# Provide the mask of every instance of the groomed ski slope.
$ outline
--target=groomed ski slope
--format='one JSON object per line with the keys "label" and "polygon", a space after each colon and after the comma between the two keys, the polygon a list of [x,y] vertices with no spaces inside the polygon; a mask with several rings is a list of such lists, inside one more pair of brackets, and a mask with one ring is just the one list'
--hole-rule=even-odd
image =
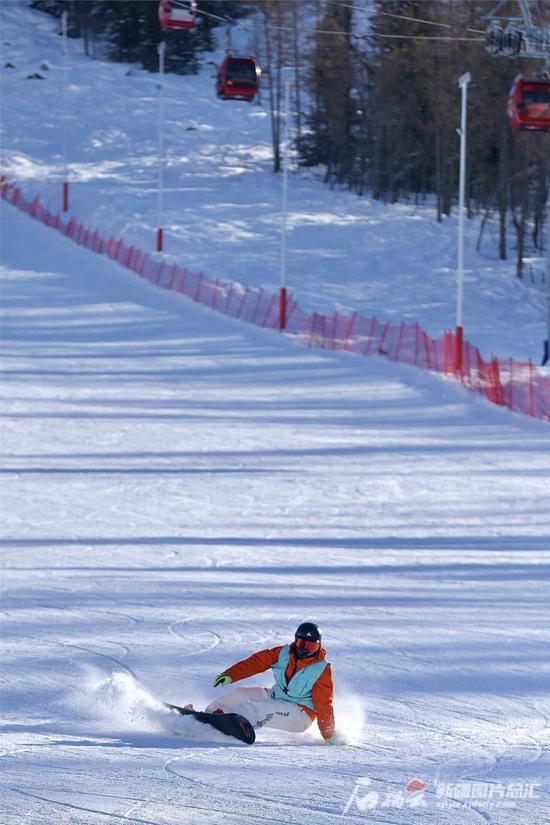
{"label": "groomed ski slope", "polygon": [[[5,531],[2,550],[2,825],[133,823],[315,823],[354,822],[455,825],[543,825],[549,821],[549,546],[548,473],[550,450],[547,426],[501,410],[430,374],[378,360],[307,350],[291,340],[229,320],[155,288],[2,204],[4,337],[2,506]],[[336,678],[336,715],[347,744],[328,748],[314,730],[300,737],[260,730],[253,748],[233,744],[187,720],[177,731],[158,699],[201,706],[216,694],[208,685],[213,675],[253,650],[284,642],[304,617],[320,621]],[[494,800],[438,798],[449,782],[493,790]],[[376,808],[346,807],[359,779],[369,779],[359,795],[380,794]],[[423,807],[412,809],[404,786],[417,777],[427,784]],[[534,798],[499,800],[498,789],[513,781]],[[254,683],[270,684],[267,674]]]}
{"label": "groomed ski slope", "polygon": [[[548,425],[497,409],[440,377],[383,361],[309,350],[283,336],[240,324],[142,282],[116,265],[86,252],[2,203],[2,537],[0,596],[1,672],[0,825],[96,825],[128,822],[154,825],[365,822],[389,825],[547,825],[550,821],[550,668],[548,663],[550,558],[550,443]],[[280,178],[270,173],[267,109],[215,101],[207,68],[196,78],[167,78],[167,243],[178,262],[207,274],[271,288],[278,286]],[[289,285],[304,307],[330,311],[336,306],[419,322],[432,334],[454,324],[455,220],[437,226],[426,208],[386,207],[293,175],[290,187]],[[156,224],[155,77],[123,66],[86,60],[71,41],[71,197],[76,218],[152,249]],[[209,686],[212,676],[253,650],[286,642],[302,619],[320,621],[336,679],[336,717],[347,744],[330,749],[314,729],[299,738],[263,730],[251,749],[166,713],[159,700],[202,706],[217,694]],[[59,118],[61,58],[54,20],[12,2],[1,4],[3,58],[16,66],[2,72],[2,166],[28,193],[58,207],[62,168]],[[542,295],[511,278],[512,264],[497,263],[488,245],[475,253],[478,225],[467,225],[466,331],[486,353],[537,358],[545,331]],[[422,798],[403,790],[416,777],[428,785]],[[45,81],[25,79],[46,60]],[[270,685],[267,673],[252,683]]]}

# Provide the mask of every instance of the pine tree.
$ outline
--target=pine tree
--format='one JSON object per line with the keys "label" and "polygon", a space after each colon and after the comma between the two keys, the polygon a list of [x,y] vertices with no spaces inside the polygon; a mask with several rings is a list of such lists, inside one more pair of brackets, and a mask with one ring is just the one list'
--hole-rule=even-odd
{"label": "pine tree", "polygon": [[353,136],[353,128],[357,115],[357,104],[352,95],[354,83],[354,64],[350,43],[353,9],[348,3],[343,5],[334,0],[326,3],[324,14],[320,17],[314,33],[314,47],[312,52],[309,87],[314,101],[314,109],[306,119],[309,127],[309,135],[301,140],[299,145],[304,163],[312,164],[324,164],[326,171],[324,180],[339,183],[351,181],[356,148]]}

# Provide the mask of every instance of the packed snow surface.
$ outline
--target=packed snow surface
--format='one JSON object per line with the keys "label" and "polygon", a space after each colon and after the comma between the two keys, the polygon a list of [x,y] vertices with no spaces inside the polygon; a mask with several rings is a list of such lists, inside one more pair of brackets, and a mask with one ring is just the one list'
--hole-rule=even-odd
{"label": "packed snow surface", "polygon": [[[550,446],[548,425],[500,410],[437,376],[380,360],[309,350],[283,336],[235,322],[143,282],[111,262],[82,249],[2,203],[3,355],[1,621],[2,657],[1,825],[89,825],[126,822],[152,825],[365,822],[389,825],[546,825],[550,820],[550,665],[550,509],[548,505]],[[218,695],[209,685],[213,676],[254,650],[290,641],[297,623],[318,620],[335,676],[337,722],[344,743],[325,746],[315,726],[301,736],[259,729],[256,744],[249,748],[166,710],[162,700],[201,707]],[[54,150],[51,80],[57,43],[50,18],[32,13],[34,53],[6,7],[4,35],[18,67],[8,81],[5,152],[10,163],[29,164],[28,190],[56,191],[60,166]],[[112,139],[113,167],[101,184],[94,168],[78,202],[80,218],[129,223],[125,232],[144,243],[154,225],[154,199],[133,182],[144,170],[142,141],[128,183],[127,147]],[[263,248],[260,238],[239,239],[229,255],[230,234],[198,240],[174,230],[183,262],[212,274],[252,282]],[[250,182],[215,175],[217,138],[205,153],[201,174],[212,168],[212,232],[221,218],[218,197],[240,194],[247,231],[260,234],[261,209],[249,205],[253,186],[270,202],[278,182],[251,159]],[[326,210],[326,247],[347,255],[333,220],[339,205],[382,216],[388,246],[400,214],[329,191],[313,181],[301,183],[317,213]],[[121,95],[119,83],[136,83],[127,113],[145,105],[146,75],[125,76],[120,66],[80,61],[89,71],[79,79],[99,106],[99,88]],[[23,66],[47,58],[52,62],[35,125],[26,106]],[[323,284],[310,254],[306,255],[301,289],[328,305],[344,281]],[[191,82],[202,119],[216,107],[204,78],[170,78],[171,88]],[[209,124],[237,137],[238,109],[226,108]],[[261,150],[251,132],[239,135],[247,158]],[[179,211],[191,219],[198,177],[187,180],[194,193]],[[444,229],[423,224],[425,250]],[[259,121],[265,109],[247,107],[239,117]],[[135,224],[141,196],[146,203],[142,231]],[[269,686],[269,673],[250,681]]]}

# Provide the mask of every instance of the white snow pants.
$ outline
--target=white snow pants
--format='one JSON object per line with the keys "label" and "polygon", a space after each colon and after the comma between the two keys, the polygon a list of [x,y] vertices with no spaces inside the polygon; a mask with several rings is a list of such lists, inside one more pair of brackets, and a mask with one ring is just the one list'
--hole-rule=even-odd
{"label": "white snow pants", "polygon": [[210,703],[206,708],[206,712],[213,712],[219,708],[226,712],[236,712],[248,719],[254,728],[267,727],[290,732],[303,732],[311,725],[312,720],[305,710],[296,704],[272,698],[269,689],[258,687],[238,687]]}

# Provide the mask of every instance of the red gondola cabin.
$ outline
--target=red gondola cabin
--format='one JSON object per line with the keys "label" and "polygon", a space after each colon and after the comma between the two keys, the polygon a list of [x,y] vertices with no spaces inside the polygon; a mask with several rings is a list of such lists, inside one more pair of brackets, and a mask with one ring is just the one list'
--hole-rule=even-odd
{"label": "red gondola cabin", "polygon": [[259,78],[261,71],[256,61],[252,58],[235,57],[227,54],[218,71],[216,89],[217,95],[223,99],[235,99],[252,101],[256,94],[258,89]]}
{"label": "red gondola cabin", "polygon": [[161,0],[158,11],[160,25],[162,29],[188,30],[193,28],[195,24],[197,5],[196,0]]}
{"label": "red gondola cabin", "polygon": [[550,131],[550,78],[525,78],[518,76],[515,80],[509,94],[507,109],[508,120],[513,130]]}

